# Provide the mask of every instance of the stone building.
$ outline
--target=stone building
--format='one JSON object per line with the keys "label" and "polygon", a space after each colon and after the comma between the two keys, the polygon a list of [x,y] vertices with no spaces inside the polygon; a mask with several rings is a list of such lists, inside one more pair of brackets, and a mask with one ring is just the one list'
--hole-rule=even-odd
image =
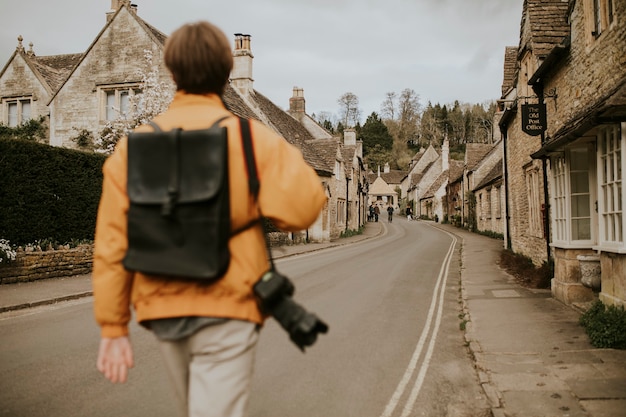
{"label": "stone building", "polygon": [[36,56],[31,42],[28,51],[23,47],[23,36],[19,35],[16,49],[0,73],[0,123],[10,127],[15,127],[31,119],[38,119],[42,118],[47,125],[50,119],[49,101],[77,63],[81,59],[82,53],[48,56]]}
{"label": "stone building", "polygon": [[476,166],[471,175],[473,181],[477,182],[472,191],[474,195],[476,207],[476,230],[483,232],[491,232],[503,235],[504,231],[505,206],[504,202],[505,192],[503,177],[502,141],[499,141],[484,159]]}
{"label": "stone building", "polygon": [[[516,187],[515,159],[523,157],[527,175],[529,168],[537,167],[537,187],[520,188],[510,194],[515,195],[526,190],[529,200],[535,195],[543,202],[542,195],[548,194],[549,210],[545,228],[536,230],[551,243],[542,253],[535,253],[535,259],[550,255],[554,261],[553,295],[567,304],[593,300],[596,294],[607,304],[626,305],[626,226],[624,220],[625,195],[622,190],[623,176],[626,171],[626,44],[626,2],[606,0],[560,1],[526,1],[525,3],[518,57],[517,101],[503,116],[504,131],[511,153],[507,156],[511,187]],[[533,97],[534,103],[545,104],[547,116],[546,130],[539,137],[531,137],[521,132],[521,116],[517,109],[524,101],[523,97]],[[548,183],[543,194],[541,190],[541,165],[548,168],[544,171]],[[522,141],[533,142],[523,151],[513,143]],[[541,212],[534,212],[535,221],[541,222]],[[530,185],[533,176],[526,175],[526,182]],[[515,248],[515,231],[511,230],[513,244]],[[533,217],[532,210],[526,210],[527,217]],[[591,277],[593,271],[600,275]]]}
{"label": "stone building", "polygon": [[[162,57],[166,36],[141,18],[137,7],[128,0],[111,0],[111,8],[106,14],[103,27],[86,51],[80,54],[37,57],[32,48],[24,50],[21,37],[17,48],[0,74],[0,121],[6,124],[17,125],[29,118],[44,116],[49,124],[49,145],[77,148],[75,138],[83,131],[97,138],[108,123],[124,116],[132,102],[129,98],[141,92],[142,75],[158,66],[161,81],[173,91],[174,86],[164,65]],[[357,229],[364,223],[365,201],[367,187],[362,159],[362,148],[355,138],[341,144],[306,114],[302,89],[294,89],[289,114],[253,88],[253,58],[250,35],[236,34],[233,53],[234,65],[230,83],[226,88],[223,99],[227,107],[239,116],[258,120],[274,130],[300,149],[305,159],[317,172],[330,200],[315,224],[310,229],[291,236],[293,240],[323,241],[337,235],[336,231],[348,228]],[[339,156],[339,168],[323,159],[320,145],[315,145],[316,140],[332,140]],[[150,67],[145,54],[151,55],[154,64]],[[338,207],[341,197],[345,198],[344,207]]]}
{"label": "stone building", "polygon": [[[401,189],[406,190],[406,194],[407,204],[411,205],[413,209],[414,215],[417,219],[421,215],[420,210],[420,201],[421,197],[427,190],[419,187],[425,172],[427,171],[434,162],[440,158],[439,154],[431,144],[427,149],[422,149],[414,155],[410,163],[409,169],[407,174],[403,181]],[[426,187],[426,185],[422,183],[422,187]]]}
{"label": "stone building", "polygon": [[506,187],[508,191],[507,208],[510,217],[507,227],[507,238],[513,251],[531,258],[536,266],[548,261],[550,253],[547,234],[545,211],[547,185],[545,181],[547,173],[546,163],[532,158],[531,154],[540,148],[542,140],[540,136],[531,136],[523,132],[520,108],[522,104],[537,103],[537,96],[528,82],[536,70],[554,47],[561,43],[568,33],[567,17],[568,3],[560,0],[524,0],[520,29],[520,40],[517,49],[507,49],[507,54],[516,51],[515,72],[513,79],[513,89],[502,95],[506,106],[499,122],[503,137],[506,164],[505,169],[508,180]]}
{"label": "stone building", "polygon": [[[569,1],[566,12],[567,32],[530,76],[527,82],[546,105],[548,120],[544,143],[532,157],[549,162],[551,244],[555,263],[555,274],[552,284],[552,291],[556,298],[568,303],[592,299],[594,291],[599,293],[599,299],[608,304],[626,305],[626,224],[625,219],[626,195],[623,191],[624,175],[626,171],[626,30],[626,2],[605,0],[585,1]],[[591,271],[600,269],[599,279],[590,275]],[[587,263],[596,263],[589,269]]]}

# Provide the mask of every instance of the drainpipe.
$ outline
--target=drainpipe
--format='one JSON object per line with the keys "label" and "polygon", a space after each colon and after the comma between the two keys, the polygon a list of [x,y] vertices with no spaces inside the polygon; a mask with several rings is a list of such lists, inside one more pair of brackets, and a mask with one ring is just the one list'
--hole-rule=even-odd
{"label": "drainpipe", "polygon": [[510,228],[509,200],[509,189],[508,170],[507,147],[507,131],[505,127],[501,127],[501,131],[503,140],[503,161],[504,167],[503,171],[504,175],[505,193],[505,220],[506,242],[506,249],[511,250],[512,248]]}
{"label": "drainpipe", "polygon": [[516,103],[514,102],[513,107],[506,109],[502,117],[499,122],[499,126],[503,140],[503,162],[504,166],[503,169],[505,192],[505,220],[506,242],[506,248],[510,250],[512,249],[510,221],[510,208],[509,201],[510,193],[508,169],[508,149],[507,145],[508,139],[507,127],[516,109]]}
{"label": "drainpipe", "polygon": [[345,229],[346,233],[348,231],[349,219],[348,214],[349,216],[349,207],[350,203],[349,198],[349,183],[350,179],[346,177],[346,209],[345,222],[346,224]]}

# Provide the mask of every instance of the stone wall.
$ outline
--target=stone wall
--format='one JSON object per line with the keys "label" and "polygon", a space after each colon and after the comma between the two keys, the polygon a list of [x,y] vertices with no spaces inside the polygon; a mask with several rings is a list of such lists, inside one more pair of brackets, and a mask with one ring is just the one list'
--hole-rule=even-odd
{"label": "stone wall", "polygon": [[17,252],[16,259],[9,263],[0,264],[0,284],[6,284],[33,281],[43,279],[86,274],[91,274],[93,258],[93,245],[83,245],[73,249],[25,252],[21,250]]}
{"label": "stone wall", "polygon": [[555,275],[551,283],[551,290],[554,297],[559,300],[567,304],[592,301],[595,297],[592,290],[581,283],[581,278],[580,263],[578,259],[578,255],[589,255],[594,253],[592,251],[584,249],[568,249],[554,248]]}

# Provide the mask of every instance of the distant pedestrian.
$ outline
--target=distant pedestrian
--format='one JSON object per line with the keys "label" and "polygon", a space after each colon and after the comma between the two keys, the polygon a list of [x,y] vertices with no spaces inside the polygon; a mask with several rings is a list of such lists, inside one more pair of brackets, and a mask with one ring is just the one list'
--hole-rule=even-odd
{"label": "distant pedestrian", "polygon": [[369,206],[368,217],[368,221],[370,221],[370,222],[374,220],[375,214],[374,204],[373,203]]}
{"label": "distant pedestrian", "polygon": [[394,209],[393,208],[390,204],[387,208],[388,218],[389,223],[391,223],[392,222]]}
{"label": "distant pedestrian", "polygon": [[375,205],[374,210],[374,214],[375,222],[378,222],[379,217],[380,213],[380,210],[378,206],[379,205]]}
{"label": "distant pedestrian", "polygon": [[412,209],[410,205],[407,207],[405,212],[407,217],[407,220],[410,221],[412,220]]}

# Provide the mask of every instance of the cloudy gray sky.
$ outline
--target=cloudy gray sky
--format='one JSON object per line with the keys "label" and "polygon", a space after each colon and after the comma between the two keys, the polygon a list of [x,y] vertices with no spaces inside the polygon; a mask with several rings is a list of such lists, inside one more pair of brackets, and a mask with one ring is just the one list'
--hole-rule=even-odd
{"label": "cloudy gray sky", "polygon": [[[155,0],[136,0],[139,16],[166,34],[188,21],[208,20],[217,25],[232,39],[235,32],[252,35],[255,88],[282,108],[287,108],[294,85],[304,89],[307,113],[339,113],[338,98],[347,91],[358,96],[364,118],[374,111],[378,112],[387,92],[399,92],[406,88],[414,89],[423,103],[450,103],[457,99],[463,102],[478,103],[499,98],[505,46],[518,45],[522,0]],[[0,0],[0,69],[15,50],[18,35],[23,35],[25,48],[32,41],[36,55],[47,55],[84,52],[103,27],[111,0]]]}

